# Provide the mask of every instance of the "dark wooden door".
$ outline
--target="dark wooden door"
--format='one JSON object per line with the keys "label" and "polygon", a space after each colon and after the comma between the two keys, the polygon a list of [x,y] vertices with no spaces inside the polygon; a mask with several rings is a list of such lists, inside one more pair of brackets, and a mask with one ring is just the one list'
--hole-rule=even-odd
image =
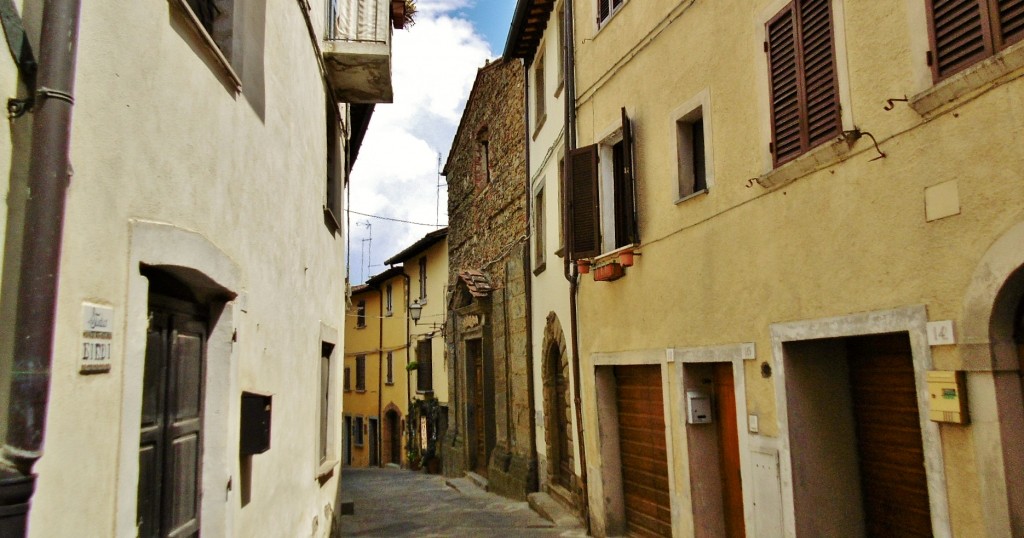
{"label": "dark wooden door", "polygon": [[554,383],[553,406],[554,441],[552,445],[556,452],[556,471],[555,482],[563,488],[570,489],[572,473],[570,447],[570,437],[568,395],[568,378],[567,373],[563,367],[558,347],[553,347],[549,354],[548,363],[551,370],[550,375]]}
{"label": "dark wooden door", "polygon": [[671,536],[671,515],[661,372],[659,364],[638,366],[615,366],[614,370],[617,386],[617,395],[623,486],[627,534],[631,536]]}
{"label": "dark wooden door", "polygon": [[179,537],[198,536],[200,531],[200,491],[202,439],[203,382],[205,365],[206,329],[198,306],[180,301],[150,296],[150,326],[148,331],[145,363],[139,458],[140,468],[137,513],[140,537]]}
{"label": "dark wooden door", "polygon": [[723,507],[726,535],[731,538],[741,538],[745,536],[742,486],[740,468],[738,431],[734,377],[731,363],[715,363],[713,366],[715,415],[719,444],[720,473],[722,478],[723,494]]}
{"label": "dark wooden door", "polygon": [[345,465],[352,465],[352,417],[348,416],[344,416],[344,430],[343,434],[344,440],[344,461]]}
{"label": "dark wooden door", "polygon": [[380,466],[379,449],[379,427],[377,418],[368,418],[369,450],[369,465],[372,467]]}
{"label": "dark wooden door", "polygon": [[931,520],[912,355],[908,334],[898,334],[851,338],[848,345],[850,378],[856,428],[866,531],[868,536],[902,537],[931,536]]}
{"label": "dark wooden door", "polygon": [[473,382],[472,393],[474,432],[474,471],[483,476],[487,476],[488,458],[486,437],[486,426],[484,402],[484,376],[483,359],[478,345],[466,346],[476,351],[468,355],[472,360],[472,374]]}
{"label": "dark wooden door", "polygon": [[401,428],[398,413],[392,410],[388,412],[386,416],[389,439],[389,443],[390,463],[401,464],[401,453],[402,449],[401,442]]}

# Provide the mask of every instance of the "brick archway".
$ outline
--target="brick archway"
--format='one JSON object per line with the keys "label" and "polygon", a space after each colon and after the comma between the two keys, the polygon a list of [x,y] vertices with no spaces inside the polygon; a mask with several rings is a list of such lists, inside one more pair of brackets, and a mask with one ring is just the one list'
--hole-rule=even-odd
{"label": "brick archway", "polygon": [[542,343],[542,376],[545,429],[545,443],[547,458],[546,468],[547,488],[550,493],[559,493],[569,505],[574,505],[577,496],[578,482],[575,471],[575,454],[572,430],[572,412],[570,388],[570,369],[564,333],[557,315],[553,312],[548,314]]}

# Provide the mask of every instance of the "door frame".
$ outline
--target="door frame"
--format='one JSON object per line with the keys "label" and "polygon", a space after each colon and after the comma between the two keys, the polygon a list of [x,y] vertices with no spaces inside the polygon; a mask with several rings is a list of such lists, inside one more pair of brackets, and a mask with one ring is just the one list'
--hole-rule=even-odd
{"label": "door frame", "polygon": [[927,340],[927,312],[924,304],[900,308],[810,320],[771,324],[772,345],[776,406],[781,448],[779,456],[779,471],[781,480],[784,530],[787,537],[796,537],[793,477],[785,370],[785,343],[799,341],[890,333],[908,333],[914,367],[918,409],[921,428],[933,534],[937,538],[948,538],[952,536],[942,444],[938,424],[929,420],[928,403],[927,373],[933,365],[930,347]]}
{"label": "door frame", "polygon": [[[204,425],[200,512],[204,533],[213,536],[230,536],[234,534],[233,507],[240,505],[240,488],[230,488],[232,473],[238,461],[238,428],[231,426],[231,416],[237,418],[240,406],[237,396],[241,391],[238,376],[239,359],[232,338],[235,328],[234,320],[241,317],[237,291],[243,288],[241,270],[226,254],[200,234],[168,224],[133,220],[129,224],[131,240],[128,261],[124,340],[125,357],[143,357],[146,349],[148,320],[149,280],[140,273],[142,265],[180,268],[187,284],[214,292],[217,297],[210,301],[203,420]],[[122,367],[121,431],[116,494],[115,536],[128,536],[136,533],[137,492],[139,473],[137,447],[140,437],[144,360],[124,360]]]}
{"label": "door frame", "polygon": [[[755,536],[753,481],[750,452],[752,439],[746,426],[748,413],[746,397],[746,382],[743,363],[756,359],[756,348],[753,342],[716,346],[666,349],[666,363],[675,363],[676,397],[680,407],[677,420],[683,431],[679,437],[679,446],[675,448],[681,461],[689,462],[686,430],[686,364],[732,363],[736,416],[743,497],[744,523],[747,536]],[[684,517],[683,512],[692,515],[694,508],[691,473],[697,471],[690,469],[688,464],[680,467],[679,486],[684,503],[673,503],[674,521],[679,510],[678,521],[688,521],[690,535],[695,531],[695,523],[692,517]]]}

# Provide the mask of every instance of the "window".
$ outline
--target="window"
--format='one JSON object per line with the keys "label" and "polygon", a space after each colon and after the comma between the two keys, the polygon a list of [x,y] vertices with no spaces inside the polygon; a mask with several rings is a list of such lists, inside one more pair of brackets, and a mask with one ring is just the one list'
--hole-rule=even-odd
{"label": "window", "polygon": [[353,422],[353,429],[352,433],[353,445],[361,447],[364,443],[364,416],[356,416]]}
{"label": "window", "polygon": [[385,292],[385,299],[386,303],[385,308],[387,317],[393,315],[393,288],[392,284],[387,284]]}
{"label": "window", "polygon": [[676,121],[678,173],[678,200],[680,201],[698,193],[706,192],[710,185],[712,159],[710,149],[707,145],[709,138],[710,127],[705,120],[704,110],[707,105],[707,95],[705,91],[700,98],[703,103],[691,109]]}
{"label": "window", "polygon": [[832,0],[795,0],[766,24],[766,40],[764,47],[768,58],[772,136],[771,149],[774,165],[778,166],[799,156],[812,148],[838,136],[842,131],[837,83],[833,30]]}
{"label": "window", "polygon": [[427,257],[421,257],[418,262],[419,266],[419,302],[421,305],[426,303],[427,299]]}
{"label": "window", "polygon": [[319,463],[322,464],[326,462],[328,458],[329,435],[330,399],[330,359],[334,349],[335,345],[327,342],[322,342],[321,347],[320,367],[319,378],[320,383],[319,402]]}
{"label": "window", "polygon": [[366,391],[366,359],[365,355],[356,355],[356,391]]}
{"label": "window", "polygon": [[599,25],[603,24],[608,19],[615,13],[624,2],[624,0],[597,0],[598,8],[598,14],[597,21]]}
{"label": "window", "polygon": [[935,82],[945,78],[1024,39],[1024,11],[1020,0],[927,0],[927,8],[931,51],[928,58]]}
{"label": "window", "polygon": [[390,385],[394,385],[393,370],[393,352],[388,351],[386,358],[386,384]]}
{"label": "window", "polygon": [[427,392],[432,391],[432,351],[431,340],[420,340],[417,344],[417,392]]}
{"label": "window", "polygon": [[535,105],[534,126],[535,131],[540,129],[546,118],[546,101],[545,78],[545,64],[544,60],[545,50],[543,46],[539,46],[536,58],[534,64],[533,80]]}
{"label": "window", "polygon": [[365,300],[360,300],[357,304],[357,315],[356,328],[366,328],[366,304]]}
{"label": "window", "polygon": [[544,214],[545,210],[544,190],[543,183],[535,190],[532,211],[533,229],[534,259],[534,275],[538,274],[544,270],[545,262],[545,218]]}
{"label": "window", "polygon": [[569,153],[569,169],[568,208],[570,231],[569,236],[570,259],[574,260],[596,256],[601,253],[639,242],[635,206],[631,124],[623,107],[621,130],[601,143],[577,149]]}
{"label": "window", "polygon": [[344,377],[343,381],[344,385],[344,391],[348,392],[351,391],[351,369],[348,367],[344,367]]}
{"label": "window", "polygon": [[244,40],[233,39],[233,20],[235,9],[234,0],[172,0],[170,1],[186,14],[186,18],[194,27],[197,33],[206,46],[212,51],[214,60],[237,90],[241,90],[241,81],[232,65],[232,60],[244,58],[241,50],[233,50],[233,46],[244,46]]}
{"label": "window", "polygon": [[326,180],[324,210],[328,217],[326,220],[334,225],[336,229],[340,229],[340,219],[342,215],[342,197],[344,172],[339,124],[340,118],[337,106],[333,100],[333,96],[327,95],[326,128],[327,153],[326,158]]}

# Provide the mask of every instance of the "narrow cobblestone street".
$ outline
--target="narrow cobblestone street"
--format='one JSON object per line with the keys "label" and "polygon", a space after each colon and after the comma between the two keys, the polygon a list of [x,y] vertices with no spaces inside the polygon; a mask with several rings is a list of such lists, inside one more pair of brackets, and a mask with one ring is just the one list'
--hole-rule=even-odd
{"label": "narrow cobblestone street", "polygon": [[341,536],[416,536],[423,537],[582,536],[582,531],[556,528],[554,524],[531,510],[526,502],[512,501],[473,486],[465,479],[453,481],[458,488],[447,485],[444,477],[394,469],[344,469],[343,476],[345,499],[354,501],[355,514],[341,517]]}

